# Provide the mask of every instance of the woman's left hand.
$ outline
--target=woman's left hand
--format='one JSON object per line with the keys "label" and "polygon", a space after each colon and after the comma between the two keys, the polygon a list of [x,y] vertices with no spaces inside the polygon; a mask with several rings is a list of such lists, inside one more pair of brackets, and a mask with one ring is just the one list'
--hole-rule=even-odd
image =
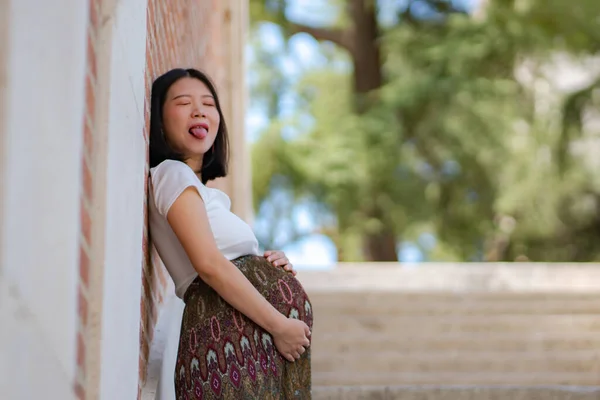
{"label": "woman's left hand", "polygon": [[289,260],[283,251],[270,250],[265,252],[264,256],[273,266],[278,267],[282,267],[286,271],[291,273],[296,277],[297,272],[293,267]]}

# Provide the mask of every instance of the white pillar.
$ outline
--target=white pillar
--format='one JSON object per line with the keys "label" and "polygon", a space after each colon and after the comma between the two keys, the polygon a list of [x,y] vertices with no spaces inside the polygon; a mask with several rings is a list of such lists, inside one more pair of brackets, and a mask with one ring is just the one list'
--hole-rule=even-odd
{"label": "white pillar", "polygon": [[74,397],[73,386],[76,363],[78,244],[80,225],[79,204],[81,175],[82,119],[85,101],[84,96],[85,51],[88,3],[77,0],[38,1],[32,0],[11,0],[2,2],[1,16],[7,19],[8,51],[4,48],[0,57],[2,82],[0,127],[3,155],[0,159],[1,186],[0,233],[0,388],[1,397],[13,400],[43,398],[70,399]]}
{"label": "white pillar", "polygon": [[144,114],[145,94],[146,18],[147,0],[122,0],[116,2],[111,14],[105,22],[112,29],[110,55],[99,55],[110,57],[109,84],[99,88],[108,98],[106,177],[104,277],[102,307],[100,400],[137,399],[138,387],[140,306],[141,291],[144,188],[146,159],[146,147],[143,131],[145,124]]}

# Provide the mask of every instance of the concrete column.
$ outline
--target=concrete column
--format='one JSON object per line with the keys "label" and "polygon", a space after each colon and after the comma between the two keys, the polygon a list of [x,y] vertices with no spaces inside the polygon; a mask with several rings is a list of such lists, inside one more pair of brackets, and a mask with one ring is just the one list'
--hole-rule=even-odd
{"label": "concrete column", "polygon": [[146,145],[143,133],[144,128],[146,41],[146,0],[121,0],[115,2],[115,8],[107,11],[106,29],[110,29],[110,45],[106,43],[109,61],[106,65],[108,78],[102,88],[105,92],[107,108],[101,117],[99,129],[106,138],[105,181],[105,208],[103,289],[102,304],[100,396],[100,400],[127,399],[136,399],[138,392],[140,305],[143,249],[142,244],[144,220]]}
{"label": "concrete column", "polygon": [[41,398],[70,399],[74,397],[73,385],[76,367],[78,244],[80,225],[79,205],[81,175],[82,119],[84,104],[85,45],[88,3],[75,0],[59,0],[51,2],[28,0],[3,0],[1,4],[0,72],[1,92],[0,117],[2,179],[1,183],[0,236],[0,393],[3,398],[18,400]]}
{"label": "concrete column", "polygon": [[[6,167],[5,163],[6,157],[7,137],[6,114],[7,100],[8,74],[9,40],[8,18],[10,11],[10,0],[0,0],[0,222],[3,218],[5,185],[5,179]],[[3,229],[0,228],[0,244],[3,242]],[[0,245],[0,260],[3,260],[2,245]],[[0,281],[2,278],[2,265],[0,262]]]}
{"label": "concrete column", "polygon": [[223,92],[223,107],[228,126],[230,136],[231,154],[229,176],[225,179],[217,182],[216,186],[224,190],[230,195],[232,202],[232,211],[249,223],[252,219],[252,197],[250,159],[245,134],[245,114],[247,98],[247,92],[245,78],[245,49],[248,27],[248,8],[247,0],[228,0],[223,2],[223,15],[224,21],[223,40],[225,52],[224,57],[227,70],[221,92]]}

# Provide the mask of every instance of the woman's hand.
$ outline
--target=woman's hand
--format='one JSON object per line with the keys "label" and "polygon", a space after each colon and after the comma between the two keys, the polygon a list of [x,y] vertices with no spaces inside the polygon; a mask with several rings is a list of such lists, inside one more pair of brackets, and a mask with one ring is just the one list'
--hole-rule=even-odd
{"label": "woman's hand", "polygon": [[311,333],[309,327],[302,321],[291,318],[285,318],[282,322],[280,327],[273,332],[271,332],[273,337],[275,346],[278,350],[288,361],[293,362],[300,358],[310,344],[309,338]]}
{"label": "woman's hand", "polygon": [[278,267],[282,267],[286,271],[291,273],[296,277],[297,272],[293,267],[289,260],[283,251],[277,251],[271,250],[264,252],[264,256],[273,266]]}

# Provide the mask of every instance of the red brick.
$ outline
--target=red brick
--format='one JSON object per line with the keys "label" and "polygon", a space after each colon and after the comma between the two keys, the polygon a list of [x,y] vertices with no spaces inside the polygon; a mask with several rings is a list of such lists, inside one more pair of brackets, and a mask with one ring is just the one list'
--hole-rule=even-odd
{"label": "red brick", "polygon": [[[142,252],[147,258],[148,260],[148,241],[147,234],[146,234],[142,241]],[[143,215],[147,215],[145,211]]]}
{"label": "red brick", "polygon": [[83,174],[82,178],[83,182],[83,193],[86,199],[91,202],[93,193],[93,183],[92,174],[84,156],[82,160],[82,168]]}
{"label": "red brick", "polygon": [[98,29],[99,25],[99,17],[98,13],[99,7],[96,7],[97,1],[95,0],[90,0],[90,5],[89,3],[90,11],[89,9],[90,15],[89,14],[90,22],[90,28],[95,31]]}
{"label": "red brick", "polygon": [[97,78],[97,68],[96,53],[94,41],[91,34],[87,34],[87,64],[90,72],[95,81]]}
{"label": "red brick", "polygon": [[84,248],[80,244],[80,250],[79,261],[80,267],[79,269],[81,282],[87,287],[89,287],[89,278],[90,260]]}
{"label": "red brick", "polygon": [[[143,331],[143,327],[144,326],[140,325],[139,339],[140,347],[145,340],[145,332]],[[143,357],[142,353],[140,350],[140,357]],[[141,349],[141,347],[139,348]]]}
{"label": "red brick", "polygon": [[139,368],[138,372],[139,386],[141,390],[141,388],[146,379],[147,371],[147,361],[140,353],[139,362]]}
{"label": "red brick", "polygon": [[78,400],[85,400],[85,390],[81,384],[77,382],[74,385],[74,391],[76,396]]}
{"label": "red brick", "polygon": [[83,202],[80,205],[81,230],[82,233],[88,244],[92,243],[91,242],[91,219],[89,214]]}
{"label": "red brick", "polygon": [[93,82],[90,74],[86,74],[86,84],[85,88],[86,94],[86,113],[92,122],[94,121],[95,113],[95,94]]}
{"label": "red brick", "polygon": [[147,23],[148,29],[152,29],[155,25],[155,12],[154,7],[150,6],[147,9]]}
{"label": "red brick", "polygon": [[77,364],[79,368],[82,372],[85,372],[85,344],[82,333],[80,331],[77,336]]}
{"label": "red brick", "polygon": [[89,124],[93,121],[85,119],[84,120],[84,152],[89,156],[87,157],[91,157],[93,152],[93,137],[92,126]]}
{"label": "red brick", "polygon": [[143,370],[145,365],[145,361],[143,358],[141,354],[140,353],[139,360],[139,377],[140,381],[144,379],[144,377],[142,373]]}
{"label": "red brick", "polygon": [[[158,311],[157,303],[153,300],[149,300],[148,309],[149,307],[150,315],[149,313],[151,323],[154,325],[157,321]],[[150,332],[151,331],[147,332],[150,333]]]}
{"label": "red brick", "polygon": [[[140,324],[142,328],[143,335],[147,335],[153,328],[153,327],[150,316],[148,310],[148,305],[149,301],[145,299],[144,298],[141,302],[141,308],[143,308],[143,310],[141,314],[141,317]],[[143,339],[146,336],[142,336]]]}
{"label": "red brick", "polygon": [[150,286],[147,275],[142,280],[143,291],[143,295],[144,295],[146,299],[151,299],[152,294],[150,287]]}
{"label": "red brick", "polygon": [[146,310],[145,303],[146,305],[145,299],[142,299],[140,302],[140,318],[143,318],[146,314]]}
{"label": "red brick", "polygon": [[146,341],[145,337],[143,341],[142,339],[141,348],[141,353],[144,359],[147,360],[148,360],[149,354],[149,344],[147,339]]}
{"label": "red brick", "polygon": [[78,312],[79,316],[82,326],[86,327],[87,325],[88,313],[88,303],[86,298],[83,292],[82,287],[83,286],[79,285],[78,296]]}

